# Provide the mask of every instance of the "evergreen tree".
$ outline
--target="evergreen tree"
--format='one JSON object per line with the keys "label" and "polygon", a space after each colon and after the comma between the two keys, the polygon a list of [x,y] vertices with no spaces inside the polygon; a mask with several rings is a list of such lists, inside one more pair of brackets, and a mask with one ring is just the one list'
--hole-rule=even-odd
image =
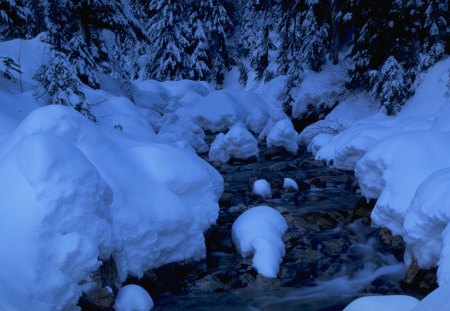
{"label": "evergreen tree", "polygon": [[226,10],[220,0],[212,0],[213,8],[211,19],[212,23],[211,24],[210,39],[209,37],[211,54],[213,58],[211,71],[212,77],[216,83],[218,89],[222,88],[226,70],[229,70],[231,64],[227,40],[228,38],[226,29],[232,25],[231,19],[229,17]]}
{"label": "evergreen tree", "polygon": [[421,50],[421,64],[424,69],[428,68],[434,64],[446,51],[447,37],[450,36],[447,29],[450,26],[448,20],[448,0],[426,0],[424,7],[425,7],[423,19],[422,39]]}
{"label": "evergreen tree", "polygon": [[251,64],[253,69],[256,73],[256,78],[260,81],[263,77],[269,64],[269,51],[275,48],[274,44],[271,40],[270,33],[273,27],[273,22],[271,14],[271,10],[274,4],[272,0],[252,0],[250,1],[255,12],[255,19],[254,24],[259,25],[256,35],[257,40],[254,44],[251,55]]}
{"label": "evergreen tree", "polygon": [[303,40],[300,46],[300,56],[303,63],[309,68],[315,71],[320,71],[326,60],[326,56],[329,49],[328,30],[329,26],[323,19],[321,22],[315,12],[319,10],[318,6],[319,2],[318,0],[311,0],[307,2],[309,7],[304,15],[303,21],[300,28],[300,36]]}
{"label": "evergreen tree", "polygon": [[146,71],[146,77],[162,81],[167,80],[177,80],[187,78],[191,67],[190,58],[187,50],[189,45],[188,36],[188,28],[186,23],[182,16],[184,8],[181,2],[176,0],[150,0],[150,9],[153,15],[149,22],[149,33],[152,44],[149,53],[149,59]]}
{"label": "evergreen tree", "polygon": [[63,105],[72,107],[86,116],[93,120],[95,119],[90,112],[90,110],[85,100],[85,96],[81,89],[82,89],[82,84],[73,72],[68,60],[64,54],[55,50],[52,50],[48,64],[45,64],[40,67],[33,78],[41,84],[45,89],[49,96],[49,104]]}
{"label": "evergreen tree", "polygon": [[209,78],[211,62],[209,50],[208,33],[211,26],[208,20],[213,8],[212,0],[198,0],[200,1],[192,0],[191,9],[192,10],[189,21],[189,27],[191,31],[190,37],[191,41],[190,50],[192,67],[190,71],[189,78],[196,80],[206,80]]}
{"label": "evergreen tree", "polygon": [[395,115],[400,111],[402,106],[411,95],[406,78],[406,74],[401,64],[392,56],[390,56],[383,65],[380,71],[371,71],[370,75],[371,77],[373,86],[371,90],[371,95],[374,100],[380,102],[381,106],[385,108],[388,115]]}
{"label": "evergreen tree", "polygon": [[34,22],[33,17],[30,10],[28,9],[27,4],[24,0],[0,0],[0,40],[7,40],[17,38],[26,38],[30,36],[33,22]]}

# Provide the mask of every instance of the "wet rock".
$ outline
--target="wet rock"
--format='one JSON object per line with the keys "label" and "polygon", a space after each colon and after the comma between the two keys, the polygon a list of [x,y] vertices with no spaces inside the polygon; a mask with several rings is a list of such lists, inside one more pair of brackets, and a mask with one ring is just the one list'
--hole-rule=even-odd
{"label": "wet rock", "polygon": [[269,171],[274,172],[284,172],[293,171],[297,170],[297,166],[288,162],[280,162],[275,164],[274,164],[269,167]]}
{"label": "wet rock", "polygon": [[407,289],[414,290],[427,294],[429,293],[438,287],[436,272],[436,268],[428,269],[421,269],[418,264],[414,257],[401,283],[402,287]]}
{"label": "wet rock", "polygon": [[224,192],[221,197],[219,201],[219,206],[228,207],[232,206],[233,196],[233,194],[228,192]]}
{"label": "wet rock", "polygon": [[256,163],[258,160],[256,156],[251,156],[251,157],[244,159],[234,158],[232,157],[228,162],[228,164],[243,164]]}
{"label": "wet rock", "polygon": [[310,181],[311,184],[318,188],[326,188],[326,184],[327,185],[325,181],[324,181],[319,178],[315,178]]}
{"label": "wet rock", "polygon": [[340,255],[345,252],[348,248],[348,242],[343,239],[331,239],[322,242],[323,250],[324,253],[332,257],[336,257]]}
{"label": "wet rock", "polygon": [[367,198],[361,197],[356,204],[353,212],[352,219],[353,220],[358,220],[360,219],[364,224],[369,225],[371,224],[371,220],[370,216],[373,209],[376,203],[376,200],[372,199],[368,201],[367,202]]}
{"label": "wet rock", "polygon": [[380,249],[384,251],[392,253],[399,261],[403,261],[404,254],[406,245],[401,236],[395,235],[397,236],[392,235],[391,231],[385,228],[381,228],[377,233],[377,241],[378,239]]}
{"label": "wet rock", "polygon": [[271,147],[267,149],[266,149],[263,154],[264,159],[269,160],[275,160],[273,159],[277,157],[280,158],[280,157],[284,158],[290,155],[290,153],[283,147]]}
{"label": "wet rock", "polygon": [[92,278],[94,285],[88,292],[83,293],[78,304],[85,310],[96,310],[103,311],[110,310],[114,303],[115,295],[115,291],[117,292],[116,284],[119,284],[118,274],[114,260],[112,256],[109,260],[104,260],[98,271],[93,274]]}
{"label": "wet rock", "polygon": [[299,191],[303,192],[308,190],[311,189],[311,185],[308,183],[304,181],[298,181],[297,179],[298,188],[299,186]]}

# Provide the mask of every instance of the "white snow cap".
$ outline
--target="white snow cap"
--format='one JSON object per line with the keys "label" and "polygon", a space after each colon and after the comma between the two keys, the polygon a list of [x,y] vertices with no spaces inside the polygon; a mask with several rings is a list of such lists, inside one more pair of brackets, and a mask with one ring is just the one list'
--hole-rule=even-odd
{"label": "white snow cap", "polygon": [[137,285],[131,284],[125,286],[120,289],[116,298],[114,309],[117,311],[147,311],[153,309],[154,305],[153,301],[151,297],[146,290]]}
{"label": "white snow cap", "polygon": [[267,145],[269,147],[283,147],[291,153],[295,154],[298,149],[298,134],[295,130],[292,123],[289,119],[285,119],[277,122],[275,124],[269,132],[266,139]]}
{"label": "white snow cap", "polygon": [[368,296],[357,299],[348,305],[343,311],[411,311],[414,307],[418,305],[419,302],[420,301],[413,297],[401,295],[394,295],[390,296]]}
{"label": "white snow cap", "polygon": [[260,196],[264,198],[271,198],[272,196],[272,192],[270,184],[267,180],[263,179],[262,179],[255,181],[253,185],[253,193]]}
{"label": "white snow cap", "polygon": [[209,161],[219,161],[225,163],[231,158],[240,159],[247,159],[253,156],[257,156],[259,152],[257,140],[253,136],[245,127],[242,123],[236,123],[225,135],[221,133],[217,135],[215,140],[211,145],[209,153]]}
{"label": "white snow cap", "polygon": [[250,209],[241,214],[232,226],[232,239],[239,254],[244,257],[254,253],[252,265],[262,276],[269,278],[276,278],[279,270],[279,266],[285,254],[285,248],[282,239],[283,234],[287,231],[287,224],[284,218],[279,212],[272,208],[267,206],[258,206]]}
{"label": "white snow cap", "polygon": [[283,184],[283,188],[286,189],[294,189],[296,191],[300,190],[299,189],[298,185],[296,181],[290,178],[284,178]]}

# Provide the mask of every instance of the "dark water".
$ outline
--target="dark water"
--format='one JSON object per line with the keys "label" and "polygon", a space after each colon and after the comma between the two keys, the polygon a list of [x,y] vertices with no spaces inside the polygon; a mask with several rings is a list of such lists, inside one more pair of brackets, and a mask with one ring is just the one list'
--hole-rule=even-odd
{"label": "dark water", "polygon": [[[217,165],[216,167],[224,177],[226,191],[231,199],[221,208],[218,224],[207,233],[207,257],[204,261],[173,270],[168,268],[156,271],[156,282],[141,281],[141,285],[147,288],[155,299],[155,310],[295,310],[311,311],[341,310],[351,301],[360,296],[378,294],[403,294],[399,282],[407,268],[391,253],[380,247],[378,230],[365,225],[353,217],[354,206],[360,198],[352,172],[335,171],[305,155],[300,157],[281,156],[271,160],[260,159],[258,163]],[[286,254],[277,279],[266,279],[258,275],[251,267],[251,258],[241,258],[235,251],[230,238],[232,222],[249,206],[261,204],[261,199],[251,194],[251,182],[259,178],[266,178],[272,185],[274,197],[263,203],[278,209],[287,220],[289,228],[283,239],[286,246]],[[302,191],[295,193],[284,192],[281,185],[283,177],[290,177],[302,184]]]}

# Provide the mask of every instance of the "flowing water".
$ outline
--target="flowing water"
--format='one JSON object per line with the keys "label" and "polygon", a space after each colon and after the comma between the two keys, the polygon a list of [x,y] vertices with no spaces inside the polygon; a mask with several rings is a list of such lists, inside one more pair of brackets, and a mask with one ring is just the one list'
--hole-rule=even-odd
{"label": "flowing water", "polygon": [[[202,262],[171,265],[158,269],[138,282],[149,290],[155,301],[155,310],[300,310],[304,311],[341,310],[353,299],[368,294],[403,294],[399,283],[406,269],[401,261],[401,253],[383,245],[379,230],[365,225],[353,215],[355,205],[360,198],[354,178],[352,173],[332,169],[306,155],[299,156],[279,155],[266,160],[263,153],[257,163],[240,163],[215,165],[224,177],[226,197],[222,202],[218,224],[206,234],[207,256]],[[251,258],[241,258],[235,251],[230,237],[232,222],[247,208],[261,203],[269,205],[280,211],[287,220],[289,228],[283,239],[286,247],[286,254],[277,279],[266,279],[258,275],[251,266]],[[265,178],[271,183],[274,193],[273,198],[265,201],[251,194],[251,183],[258,178]],[[300,184],[301,191],[294,193],[282,190],[283,177],[292,177]]]}

